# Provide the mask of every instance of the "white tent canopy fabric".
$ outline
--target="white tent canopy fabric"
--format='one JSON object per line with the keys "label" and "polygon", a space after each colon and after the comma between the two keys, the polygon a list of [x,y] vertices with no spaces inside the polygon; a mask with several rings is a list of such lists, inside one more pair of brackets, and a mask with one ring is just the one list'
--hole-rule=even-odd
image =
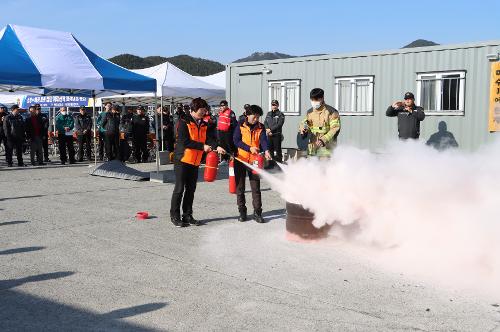
{"label": "white tent canopy fabric", "polygon": [[[152,67],[143,69],[133,70],[135,73],[156,79],[157,83],[157,89],[156,96],[159,98],[165,98],[174,101],[181,101],[193,98],[199,97],[210,100],[213,99],[223,99],[225,96],[225,88],[208,83],[185,72],[168,62]],[[143,93],[139,94],[131,93],[118,95],[106,97],[105,100],[116,100],[126,105],[135,105],[143,103],[150,103],[154,96],[152,93]]]}
{"label": "white tent canopy fabric", "polygon": [[221,88],[226,89],[226,73],[227,72],[224,71],[208,76],[193,76],[196,78],[210,84],[217,86]]}

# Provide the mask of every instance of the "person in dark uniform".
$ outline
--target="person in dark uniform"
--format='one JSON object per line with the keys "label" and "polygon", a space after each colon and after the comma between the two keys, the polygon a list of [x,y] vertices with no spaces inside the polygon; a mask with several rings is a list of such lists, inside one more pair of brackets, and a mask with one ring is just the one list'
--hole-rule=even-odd
{"label": "person in dark uniform", "polygon": [[[112,108],[112,104],[110,102],[106,102],[103,110],[102,107],[96,120],[96,125],[98,133],[98,160],[102,161],[104,159],[105,147],[105,130],[102,124],[107,113],[110,113]],[[109,156],[107,156],[108,158],[109,160]]]}
{"label": "person in dark uniform", "polygon": [[390,105],[386,111],[386,116],[391,117],[398,117],[398,132],[399,138],[403,140],[410,139],[418,139],[420,135],[420,122],[425,119],[424,108],[415,105],[415,99],[414,94],[410,92],[406,92],[404,96],[404,101],[397,101]]}
{"label": "person in dark uniform", "polygon": [[132,133],[134,150],[135,158],[138,163],[147,162],[149,157],[149,153],[147,147],[147,141],[149,130],[149,117],[145,113],[145,109],[140,105],[137,109],[137,113],[133,115],[132,122]]}
{"label": "person in dark uniform", "polygon": [[134,111],[132,107],[127,107],[125,111],[122,114],[120,122],[120,161],[124,162],[128,161],[132,152],[132,149],[130,143],[133,143],[132,122],[134,115]]}
{"label": "person in dark uniform", "polygon": [[279,109],[279,103],[276,99],[271,102],[271,111],[267,115],[264,123],[269,143],[269,151],[273,158],[273,162],[268,165],[267,169],[275,167],[276,162],[282,163],[282,151],[281,144],[283,136],[282,135],[282,128],[284,124],[285,120],[285,116]]}
{"label": "person in dark uniform", "polygon": [[[161,106],[156,109],[157,113],[158,123],[162,123],[161,124],[160,128],[156,129],[156,121],[153,117],[152,127],[155,131],[158,130],[158,135],[157,140],[159,145],[160,151],[168,151],[172,152],[174,147],[174,127],[173,118],[170,114],[170,112],[166,106],[162,110]],[[163,117],[163,123],[161,122]]]}
{"label": "person in dark uniform", "polygon": [[120,116],[120,107],[114,104],[111,108],[111,112],[106,112],[101,126],[104,131],[105,145],[106,155],[109,160],[120,160],[119,143],[119,138]]}
{"label": "person in dark uniform", "polygon": [[88,115],[84,106],[80,106],[79,113],[75,117],[75,130],[77,135],[78,149],[77,161],[81,162],[83,161],[84,150],[85,148],[85,154],[88,161],[91,161],[91,152],[92,130],[93,123],[92,118]]}
{"label": "person in dark uniform", "polygon": [[[199,166],[204,152],[208,153],[213,150],[217,150],[218,153],[224,154],[225,150],[217,145],[216,135],[213,129],[209,130],[209,126],[204,120],[208,107],[207,102],[201,98],[197,98],[192,101],[190,108],[190,113],[179,120],[177,135],[177,143],[175,148],[174,167],[176,180],[174,189],[172,194],[170,212],[171,222],[177,227],[183,227],[191,225],[200,225],[201,223],[193,217],[193,201],[197,183]],[[183,212],[182,219],[180,214],[181,204]]]}
{"label": "person in dark uniform", "polygon": [[36,114],[41,117],[42,123],[42,144],[44,160],[45,163],[50,162],[52,161],[49,158],[49,150],[48,146],[49,140],[49,133],[50,123],[49,119],[46,115],[41,112],[41,105],[39,104],[35,104],[35,106]]}
{"label": "person in dark uniform", "polygon": [[3,127],[4,120],[7,115],[8,115],[7,110],[7,108],[3,106],[1,106],[0,109],[0,145],[4,144],[4,150],[5,150],[8,148],[6,147],[7,143],[5,133]]}
{"label": "person in dark uniform", "polygon": [[13,167],[13,162],[12,158],[14,149],[16,150],[16,154],[18,163],[18,166],[25,166],[23,159],[23,145],[25,141],[25,126],[24,121],[20,113],[20,109],[18,105],[13,105],[11,108],[11,113],[4,118],[3,124],[3,128],[6,139],[6,160],[9,167]]}

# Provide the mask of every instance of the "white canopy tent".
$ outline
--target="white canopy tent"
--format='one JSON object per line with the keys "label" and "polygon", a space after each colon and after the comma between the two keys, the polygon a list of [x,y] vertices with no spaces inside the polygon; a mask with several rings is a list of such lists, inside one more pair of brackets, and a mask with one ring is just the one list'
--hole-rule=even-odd
{"label": "white canopy tent", "polygon": [[221,88],[226,89],[226,73],[227,72],[224,71],[208,76],[195,76],[195,78],[196,78],[210,84],[217,86]]}
{"label": "white canopy tent", "polygon": [[[156,97],[160,99],[160,103],[163,104],[163,100],[167,100],[172,103],[184,101],[199,97],[209,100],[218,99],[223,99],[225,96],[225,88],[208,83],[185,72],[168,62],[153,67],[137,70],[133,70],[135,73],[156,79],[157,85]],[[103,98],[103,102],[110,101],[120,102],[125,106],[132,106],[146,103],[150,104],[155,97],[154,93],[128,93],[124,94],[119,94]]]}

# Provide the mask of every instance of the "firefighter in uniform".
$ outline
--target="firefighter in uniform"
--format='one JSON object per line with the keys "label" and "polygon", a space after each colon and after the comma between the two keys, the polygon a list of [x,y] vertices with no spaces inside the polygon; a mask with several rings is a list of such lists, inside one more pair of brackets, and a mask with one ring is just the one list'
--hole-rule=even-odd
{"label": "firefighter in uniform", "polygon": [[[201,223],[193,217],[193,202],[198,176],[198,170],[203,154],[216,149],[218,153],[225,154],[225,150],[221,147],[217,147],[216,135],[213,129],[209,129],[209,124],[204,120],[208,107],[207,102],[200,98],[196,98],[191,102],[189,114],[179,119],[177,131],[177,140],[175,148],[174,164],[175,178],[175,186],[172,195],[170,212],[171,222],[177,227],[183,227],[191,225],[201,225]],[[180,213],[181,203],[183,212],[182,217]]]}
{"label": "firefighter in uniform", "polygon": [[251,164],[262,151],[267,160],[273,160],[268,148],[269,146],[264,125],[258,121],[263,114],[262,108],[256,105],[251,105],[246,111],[246,115],[244,120],[239,122],[234,132],[233,140],[237,150],[237,157],[234,164],[236,186],[237,202],[239,213],[239,221],[243,222],[247,220],[247,212],[245,194],[245,186],[246,176],[248,173],[252,194],[252,203],[254,210],[254,214],[253,218],[259,223],[265,223],[262,214],[262,205],[260,185],[260,179],[258,175],[253,173],[251,169],[247,168],[241,161]]}
{"label": "firefighter in uniform", "polygon": [[307,152],[308,156],[313,156],[321,158],[327,158],[331,156],[332,149],[336,146],[337,138],[340,132],[340,119],[338,111],[324,102],[324,90],[317,88],[311,90],[310,94],[311,104],[312,107],[308,110],[305,118],[300,125],[300,134],[304,136],[307,135],[309,136]]}

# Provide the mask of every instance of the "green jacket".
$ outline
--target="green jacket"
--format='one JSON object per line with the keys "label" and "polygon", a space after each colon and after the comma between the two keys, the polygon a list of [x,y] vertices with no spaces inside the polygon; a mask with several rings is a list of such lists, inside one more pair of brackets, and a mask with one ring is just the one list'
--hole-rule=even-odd
{"label": "green jacket", "polygon": [[105,132],[105,130],[102,126],[102,122],[103,122],[105,115],[106,117],[107,112],[102,111],[97,117],[96,123],[96,127],[100,134]]}
{"label": "green jacket", "polygon": [[69,127],[71,131],[74,127],[74,120],[72,116],[73,115],[68,114],[64,115],[60,114],[56,117],[56,129],[60,134],[64,134],[65,132],[65,127]]}

